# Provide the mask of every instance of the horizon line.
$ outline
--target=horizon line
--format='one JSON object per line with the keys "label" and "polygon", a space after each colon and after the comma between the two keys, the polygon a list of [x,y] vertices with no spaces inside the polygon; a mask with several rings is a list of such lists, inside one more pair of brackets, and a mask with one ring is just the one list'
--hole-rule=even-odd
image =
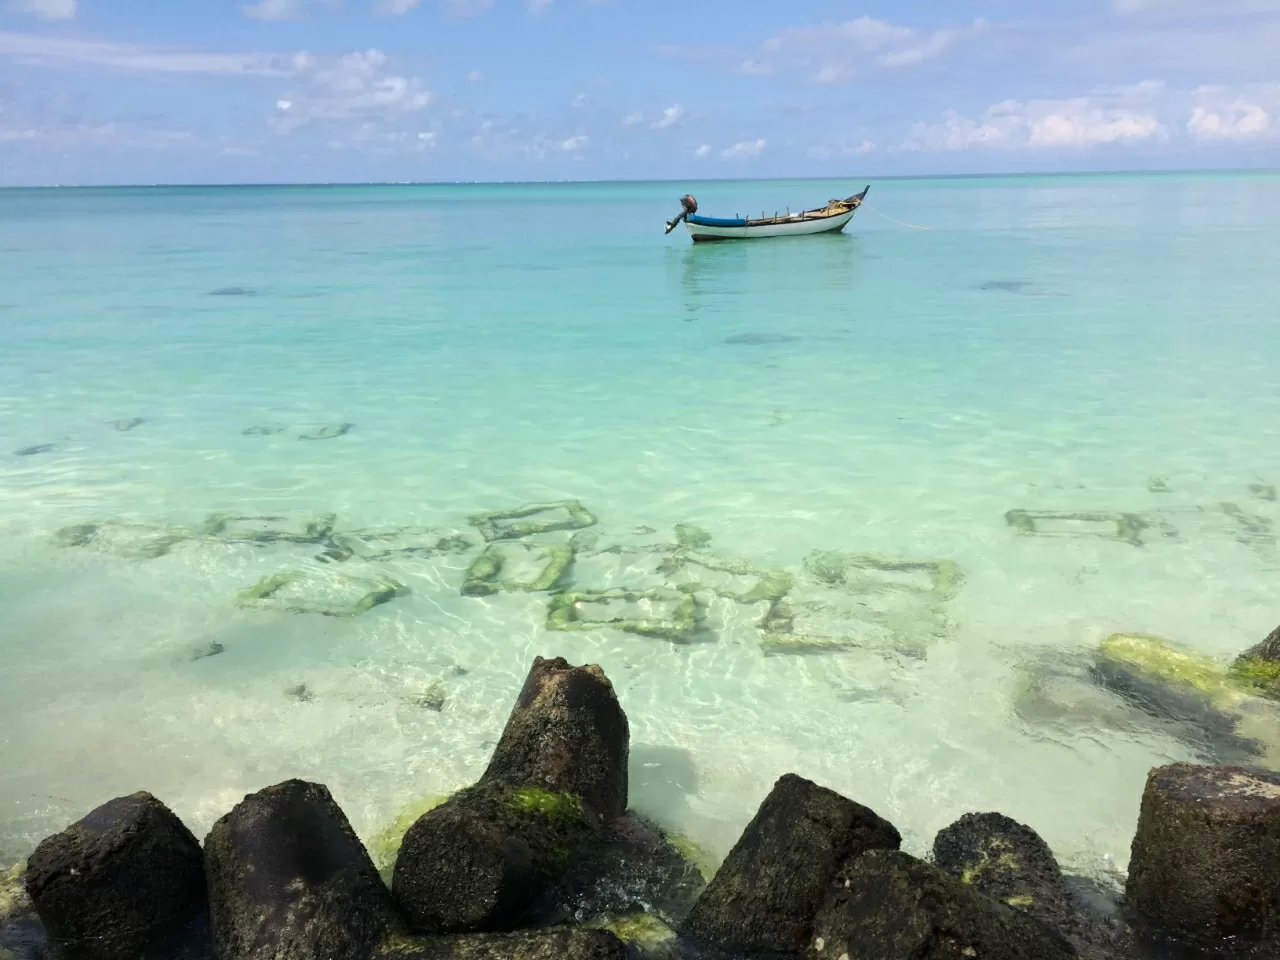
{"label": "horizon line", "polygon": [[74,189],[206,189],[325,187],[523,186],[652,184],[766,182],[794,182],[843,180],[902,181],[936,180],[1015,179],[1040,177],[1077,178],[1126,176],[1173,176],[1193,174],[1280,174],[1280,167],[1209,167],[1205,168],[1123,169],[1088,171],[995,171],[976,173],[901,174],[874,176],[798,176],[659,178],[599,178],[532,180],[382,180],[195,182],[127,182],[94,184],[66,183],[0,185],[0,191]]}

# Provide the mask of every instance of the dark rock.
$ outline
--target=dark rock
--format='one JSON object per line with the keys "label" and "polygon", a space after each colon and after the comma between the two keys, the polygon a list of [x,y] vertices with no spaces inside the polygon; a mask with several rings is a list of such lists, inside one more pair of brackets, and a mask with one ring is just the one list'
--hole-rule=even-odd
{"label": "dark rock", "polygon": [[600,832],[598,820],[576,795],[534,787],[493,784],[467,788],[422,816],[406,832],[395,863],[392,885],[396,897],[414,927],[425,932],[442,933],[508,931],[532,921],[536,903],[566,876],[583,847]]}
{"label": "dark rock", "polygon": [[40,444],[19,449],[15,453],[16,456],[32,456],[50,452],[56,449],[55,444]]}
{"label": "dark rock", "polygon": [[394,905],[375,867],[344,814],[324,785],[291,780],[249,795],[214,825],[205,841],[206,865],[214,935],[220,960],[280,960],[303,957],[330,960],[365,960],[389,930],[394,920]]}
{"label": "dark rock", "polygon": [[609,824],[599,838],[591,841],[576,857],[574,865],[533,910],[540,924],[570,923],[585,917],[617,917],[651,914],[666,924],[678,924],[686,916],[707,885],[700,870],[655,824],[636,814],[629,813]]}
{"label": "dark rock", "polygon": [[937,834],[933,848],[934,861],[943,871],[981,893],[1049,924],[1069,939],[1083,955],[1106,956],[1116,945],[1120,929],[1078,901],[1048,845],[1033,829],[998,813],[967,814]]}
{"label": "dark rock", "polygon": [[797,952],[809,944],[813,922],[834,875],[846,859],[870,849],[897,849],[900,843],[899,831],[868,808],[792,773],[779,779],[681,927],[681,933],[692,940],[712,946],[747,951]]}
{"label": "dark rock", "polygon": [[622,815],[628,804],[629,725],[610,682],[598,665],[572,666],[562,658],[546,659],[537,656],[480,783],[531,786],[578,796],[589,812],[607,820]]}
{"label": "dark rock", "polygon": [[398,937],[390,939],[381,946],[375,955],[375,960],[626,960],[627,954],[622,942],[612,933],[602,930],[568,929],[546,929],[515,933],[424,938]]}
{"label": "dark rock", "polygon": [[1071,945],[1039,921],[981,894],[933,866],[896,850],[873,850],[849,859],[836,877],[814,925],[812,939],[806,944],[808,960],[847,957],[859,960],[959,960],[972,957],[984,960],[1066,960],[1077,955]]}
{"label": "dark rock", "polygon": [[42,841],[29,860],[25,886],[50,938],[75,958],[134,960],[166,954],[205,910],[206,900],[201,850],[198,842],[177,816],[152,795],[142,792],[110,801],[61,832]]}
{"label": "dark rock", "polygon": [[[1132,848],[1125,902],[1138,921],[1150,930],[1211,944],[1229,936],[1245,942],[1280,940],[1280,774],[1252,767],[1175,764],[1154,769],[1148,777]],[[1273,947],[1280,956],[1280,942]]]}

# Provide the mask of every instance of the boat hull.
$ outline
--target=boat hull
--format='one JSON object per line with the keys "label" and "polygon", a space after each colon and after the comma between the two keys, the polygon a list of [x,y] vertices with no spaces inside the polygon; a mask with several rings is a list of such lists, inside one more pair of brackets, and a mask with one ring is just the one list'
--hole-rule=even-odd
{"label": "boat hull", "polygon": [[844,229],[856,212],[856,207],[846,212],[827,217],[802,219],[798,217],[777,222],[728,226],[697,224],[686,221],[686,226],[694,242],[739,239],[749,239],[798,236],[837,232]]}

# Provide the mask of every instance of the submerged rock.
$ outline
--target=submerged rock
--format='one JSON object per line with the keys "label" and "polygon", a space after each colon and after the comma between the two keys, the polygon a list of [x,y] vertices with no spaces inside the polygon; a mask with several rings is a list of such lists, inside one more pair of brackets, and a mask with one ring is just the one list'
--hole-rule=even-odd
{"label": "submerged rock", "polygon": [[1126,893],[1127,906],[1153,933],[1185,938],[1211,947],[1230,937],[1246,943],[1267,942],[1280,954],[1280,773],[1249,767],[1175,764],[1151,770],[1143,795],[1137,831],[1133,842]]}
{"label": "submerged rock", "polygon": [[238,286],[228,286],[216,289],[210,292],[209,296],[234,297],[252,297],[258,295],[257,291],[252,289]]}
{"label": "submerged rock", "polygon": [[37,455],[50,452],[56,449],[56,445],[52,444],[40,444],[19,449],[15,451],[15,455],[24,457]]}
{"label": "submerged rock", "polygon": [[693,593],[660,588],[648,590],[611,589],[605,590],[574,590],[554,595],[548,607],[546,629],[554,631],[586,631],[613,629],[681,644],[693,642],[701,627],[702,611]]}
{"label": "submerged rock", "polygon": [[391,929],[395,918],[393,902],[371,859],[326,787],[293,779],[248,796],[213,826],[205,842],[210,907],[219,957],[228,960],[278,960],[307,957],[329,960],[366,960]]}
{"label": "submerged rock", "polygon": [[1030,281],[1022,280],[988,280],[979,285],[979,289],[985,291],[992,291],[1012,293],[1025,293],[1032,285]]}
{"label": "submerged rock", "polygon": [[542,592],[552,590],[564,579],[574,560],[574,547],[571,543],[545,544],[513,542],[509,543],[490,543],[483,552],[474,559],[466,571],[461,591],[464,596],[477,597],[488,596],[501,592]]}
{"label": "submerged rock", "polygon": [[275,425],[256,425],[247,428],[241,431],[242,435],[249,436],[268,436],[277,435],[283,433],[287,428],[283,426]]}
{"label": "submerged rock", "polygon": [[143,418],[136,418],[121,419],[110,421],[109,425],[119,432],[129,432],[147,421]]}
{"label": "submerged rock", "polygon": [[166,955],[199,918],[207,906],[201,847],[187,828],[162,802],[144,792],[111,800],[62,832],[42,841],[30,858],[24,884],[49,937],[75,956],[87,960],[135,960]]}
{"label": "submerged rock", "polygon": [[677,523],[674,528],[679,548],[694,550],[701,550],[709,546],[713,539],[711,534],[699,526],[688,523]]}
{"label": "submerged rock", "polygon": [[314,431],[298,435],[300,440],[324,440],[337,438],[345,435],[356,426],[352,423],[340,423],[323,426]]}
{"label": "submerged rock", "polygon": [[528,504],[514,509],[494,511],[472,515],[468,521],[479,530],[486,541],[518,539],[539,534],[583,529],[597,524],[596,518],[578,499],[542,504]]}
{"label": "submerged rock", "polygon": [[525,930],[517,933],[421,938],[399,936],[386,939],[376,952],[372,960],[629,960],[623,942],[607,930],[566,929]]}
{"label": "submerged rock", "polygon": [[1274,485],[1262,484],[1249,484],[1249,492],[1259,499],[1273,502],[1277,500],[1277,487]]}
{"label": "submerged rock", "polygon": [[965,957],[986,960],[1067,960],[1077,955],[1071,945],[1039,921],[987,897],[935,867],[899,851],[879,849],[848,859],[838,874],[816,920],[805,954],[809,960],[844,957],[859,960],[960,960]]}
{"label": "submerged rock", "polygon": [[731,951],[801,952],[809,944],[814,921],[830,883],[843,862],[865,851],[880,848],[897,849],[900,843],[899,831],[868,808],[796,775],[788,774],[779,779],[682,925],[681,934],[697,942]]}
{"label": "submerged rock", "polygon": [[402,583],[386,578],[335,576],[322,577],[303,571],[287,571],[266,577],[240,594],[237,601],[238,606],[298,614],[316,614],[337,618],[356,617],[392,600],[405,589]]}

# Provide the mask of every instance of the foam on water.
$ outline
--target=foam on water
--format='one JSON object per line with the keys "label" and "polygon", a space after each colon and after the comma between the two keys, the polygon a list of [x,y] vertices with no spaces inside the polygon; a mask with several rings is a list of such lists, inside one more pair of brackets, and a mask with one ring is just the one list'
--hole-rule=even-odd
{"label": "foam on water", "polygon": [[[1277,310],[1280,180],[1242,175],[883,182],[868,199],[916,232],[861,211],[847,236],[700,247],[658,229],[686,185],[0,191],[3,362],[0,398],[0,853],[18,854],[109,796],[148,788],[202,832],[246,792],[295,775],[327,782],[366,838],[414,798],[455,789],[480,773],[534,655],[602,664],[631,718],[634,803],[724,853],[778,775],[792,770],[849,794],[897,823],[915,852],[962,812],[998,809],[1039,829],[1072,868],[1095,873],[1124,864],[1147,768],[1204,752],[1100,692],[1067,718],[1015,711],[1024,665],[1039,656],[1086,652],[1113,631],[1158,633],[1225,660],[1275,627],[1279,504],[1265,495],[1280,479]],[[599,542],[662,543],[685,521],[712,534],[709,552],[795,575],[799,592],[828,590],[801,567],[813,550],[954,561],[965,578],[939,620],[894,604],[928,591],[918,569],[881,571],[878,590],[840,603],[921,624],[923,649],[896,650],[870,615],[849,630],[863,646],[813,657],[761,651],[761,605],[711,598],[704,632],[688,646],[612,630],[548,631],[546,593],[460,594],[472,551],[428,550],[323,563],[314,542],[236,542],[208,533],[208,515],[278,516],[295,525],[332,512],[339,532],[432,528],[481,540],[466,518],[477,512],[577,498],[598,517]],[[850,183],[705,183],[692,190],[712,215],[815,204],[851,192]],[[398,595],[350,619],[283,612],[241,593],[284,569],[314,578],[290,589],[342,606],[365,595],[346,578],[401,584]],[[1016,536],[1007,511],[1137,514],[1149,523],[1135,547],[1111,520],[1083,524],[1095,537]],[[665,582],[650,552],[584,554],[580,574],[591,586],[647,589]],[[117,521],[74,547],[51,542],[58,529]],[[807,615],[813,631],[849,620],[838,603]],[[206,532],[156,549],[154,526]],[[720,571],[722,593],[749,589],[753,578]],[[1040,532],[1072,532],[1049,518]]]}

